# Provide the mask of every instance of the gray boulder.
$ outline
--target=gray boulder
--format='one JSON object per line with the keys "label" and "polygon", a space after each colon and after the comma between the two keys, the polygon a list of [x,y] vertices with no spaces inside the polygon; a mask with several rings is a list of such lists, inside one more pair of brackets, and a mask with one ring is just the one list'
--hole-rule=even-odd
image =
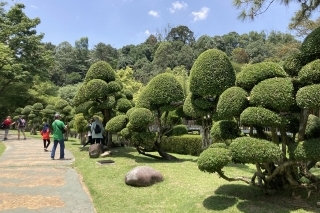
{"label": "gray boulder", "polygon": [[154,184],[155,183],[163,181],[163,177],[161,173],[158,171],[150,167],[146,166],[138,166],[128,172],[125,177],[125,182],[127,185],[136,186],[140,186],[138,187],[145,186],[149,186]]}

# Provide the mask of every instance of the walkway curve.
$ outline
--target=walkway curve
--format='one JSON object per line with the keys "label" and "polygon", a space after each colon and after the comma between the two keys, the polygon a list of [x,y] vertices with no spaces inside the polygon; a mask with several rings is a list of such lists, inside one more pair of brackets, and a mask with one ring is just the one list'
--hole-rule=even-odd
{"label": "walkway curve", "polygon": [[[94,213],[96,212],[93,206],[92,201],[85,187],[82,183],[82,177],[71,167],[74,157],[71,152],[65,149],[65,157],[72,160],[51,160],[50,155],[52,144],[49,147],[49,152],[44,152],[42,139],[27,138],[26,140],[18,140],[16,135],[9,134],[8,140],[4,141],[6,149],[0,158],[0,213],[49,213]],[[59,144],[56,153],[56,158],[59,158]],[[0,134],[0,138],[3,139],[3,130]]]}

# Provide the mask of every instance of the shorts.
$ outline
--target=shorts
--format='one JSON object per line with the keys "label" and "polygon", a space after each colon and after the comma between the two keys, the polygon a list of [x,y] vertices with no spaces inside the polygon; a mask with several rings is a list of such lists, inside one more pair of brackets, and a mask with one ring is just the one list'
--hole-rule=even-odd
{"label": "shorts", "polygon": [[25,131],[25,127],[19,127],[18,130],[18,132],[24,132]]}

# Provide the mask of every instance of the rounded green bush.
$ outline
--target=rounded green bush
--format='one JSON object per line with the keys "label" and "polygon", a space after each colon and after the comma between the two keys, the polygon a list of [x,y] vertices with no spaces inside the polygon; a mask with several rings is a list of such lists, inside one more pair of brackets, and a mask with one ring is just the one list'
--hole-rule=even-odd
{"label": "rounded green bush", "polygon": [[288,77],[288,75],[279,64],[272,62],[264,62],[260,63],[252,64],[244,66],[243,65],[241,72],[237,74],[236,82],[236,86],[240,87],[248,91],[252,91],[250,90],[257,84],[262,81],[270,78],[279,77]]}
{"label": "rounded green bush", "polygon": [[162,114],[161,119],[162,124],[169,125],[174,125],[181,124],[182,122],[182,118],[177,115],[175,109],[174,111],[170,111],[168,114],[167,118],[165,118],[165,113]]}
{"label": "rounded green bush", "polygon": [[296,99],[297,105],[301,107],[302,108],[316,108],[320,107],[320,84],[313,84],[315,85],[306,86],[299,89],[296,95]]}
{"label": "rounded green bush", "polygon": [[235,72],[229,59],[225,53],[219,50],[215,49],[209,49],[200,54],[194,63],[191,69],[190,74],[190,90],[193,94],[201,96],[207,98],[218,96],[226,89],[235,85]]}
{"label": "rounded green bush", "polygon": [[56,102],[55,107],[55,108],[59,109],[63,109],[65,107],[69,105],[69,103],[65,100],[60,100]]}
{"label": "rounded green bush", "polygon": [[106,82],[102,80],[98,79],[92,79],[94,80],[90,80],[86,85],[85,92],[85,96],[92,100],[94,100],[99,97],[103,97],[107,96],[108,92],[108,86]]}
{"label": "rounded green bush", "polygon": [[104,61],[98,61],[91,65],[85,77],[85,81],[88,82],[91,80],[96,79],[100,79],[108,83],[109,82],[114,81],[116,77],[116,73],[108,63]]}
{"label": "rounded green bush", "polygon": [[192,103],[191,98],[192,100],[192,95],[193,94],[189,93],[186,98],[184,102],[183,108],[183,112],[188,116],[195,118],[204,116],[208,114],[208,111],[202,109],[198,107],[197,107],[193,104]]}
{"label": "rounded green bush", "polygon": [[116,101],[114,96],[108,96],[100,105],[99,103],[99,108],[102,109],[106,109],[106,108],[110,109],[114,107],[116,105]]}
{"label": "rounded green bush", "polygon": [[127,116],[130,117],[130,114],[137,108],[133,107],[129,109],[126,113]]}
{"label": "rounded green bush", "polygon": [[149,109],[143,108],[137,108],[132,112],[130,113],[129,120],[131,125],[135,127],[146,127],[154,121],[154,117],[152,113]]}
{"label": "rounded green bush", "polygon": [[201,109],[206,110],[212,110],[213,108],[216,104],[215,100],[214,102],[215,97],[213,98],[208,99],[200,97],[201,96],[197,96],[192,94],[191,101],[193,105]]}
{"label": "rounded green bush", "polygon": [[73,108],[69,105],[68,105],[62,109],[62,113],[65,114],[70,114],[72,112]]}
{"label": "rounded green bush", "polygon": [[44,108],[42,103],[35,103],[32,107],[33,110],[38,111],[43,109]]}
{"label": "rounded green bush", "polygon": [[285,123],[284,122],[282,118],[279,115],[272,111],[261,107],[249,107],[243,111],[240,116],[240,124],[248,126],[252,125],[256,125],[262,127],[268,127],[266,126],[273,127],[278,127]]}
{"label": "rounded green bush", "polygon": [[178,136],[186,134],[188,134],[188,131],[186,126],[181,124],[182,125],[177,125],[173,127],[172,131],[172,135],[174,136]]}
{"label": "rounded green bush", "polygon": [[133,143],[134,143],[134,146],[140,146],[142,147],[148,151],[153,151],[154,143],[155,141],[156,133],[152,132],[141,132],[137,133],[133,133],[131,138]]}
{"label": "rounded green bush", "polygon": [[119,133],[119,135],[125,138],[126,139],[127,139],[131,136],[130,131],[128,128],[123,128]]}
{"label": "rounded green bush", "polygon": [[249,137],[239,137],[234,140],[229,146],[229,150],[231,150],[232,156],[232,160],[236,163],[267,163],[277,161],[279,161],[281,157],[282,153],[278,145],[275,144],[269,141],[261,139]]}
{"label": "rounded green bush", "polygon": [[311,62],[302,67],[298,74],[299,81],[304,85],[315,84],[320,83],[320,59],[318,59],[316,60]]}
{"label": "rounded green bush", "polygon": [[295,102],[293,95],[294,90],[293,85],[290,78],[270,78],[272,79],[267,79],[254,86],[250,94],[250,104],[254,106],[261,106],[278,112],[285,111],[289,110],[290,106],[292,106]]}
{"label": "rounded green bush", "polygon": [[199,170],[206,172],[213,173],[219,171],[225,166],[229,163],[231,162],[231,153],[228,149],[222,148],[211,148],[204,150],[200,155],[197,162]]}
{"label": "rounded green bush", "polygon": [[[177,80],[173,74],[167,73],[162,73],[153,78],[147,85],[143,93],[141,93],[139,98],[145,98],[148,103],[149,101],[151,109],[158,109],[161,107],[169,106],[174,102],[178,102],[183,100],[184,99],[184,95],[182,87],[178,80]],[[174,106],[172,106],[172,109],[174,109]],[[140,97],[143,96],[145,97]]]}
{"label": "rounded green bush", "polygon": [[125,95],[128,100],[132,100],[133,99],[133,95],[132,91],[128,89],[125,89],[122,91],[124,95]]}
{"label": "rounded green bush", "polygon": [[115,81],[112,81],[107,84],[108,86],[108,93],[111,93],[109,94],[119,92],[121,89],[121,87],[119,83]]}
{"label": "rounded green bush", "polygon": [[106,130],[114,133],[120,132],[121,130],[125,128],[128,121],[128,117],[125,115],[119,115],[115,117],[114,117],[107,122],[106,126]]}
{"label": "rounded green bush", "polygon": [[291,55],[284,61],[283,67],[287,74],[291,76],[297,76],[300,70],[303,66],[302,57],[301,53],[295,53]]}
{"label": "rounded green bush", "polygon": [[220,95],[219,100],[217,106],[217,112],[220,118],[226,118],[239,117],[242,112],[247,106],[249,101],[248,101],[247,97],[248,95],[246,91],[239,87],[232,87],[227,89]]}
{"label": "rounded green bush", "polygon": [[230,120],[221,120],[214,123],[211,128],[210,133],[214,141],[222,141],[230,139],[234,139],[238,137],[239,137],[241,132],[237,123],[237,122]]}
{"label": "rounded green bush", "polygon": [[87,131],[88,124],[82,113],[81,113],[74,115],[74,119],[73,126],[77,133],[82,133]]}
{"label": "rounded green bush", "polygon": [[320,57],[320,27],[318,27],[309,34],[304,40],[302,44],[300,49],[303,55],[304,59],[304,64],[306,64],[316,59],[319,59]]}
{"label": "rounded green bush", "polygon": [[123,98],[119,98],[121,99],[117,100],[116,109],[121,112],[125,113],[131,108],[132,108],[131,102],[127,99]]}
{"label": "rounded green bush", "polygon": [[305,133],[305,139],[310,140],[308,139],[319,138],[320,136],[320,121],[319,117],[318,117],[314,115],[310,114],[308,117]]}
{"label": "rounded green bush", "polygon": [[227,149],[227,145],[225,143],[219,142],[215,142],[213,143],[208,147],[211,148],[223,148]]}
{"label": "rounded green bush", "polygon": [[297,142],[289,145],[289,150],[288,148],[290,158],[295,160],[307,162],[308,161],[319,161],[320,159],[320,154],[319,156],[320,150],[320,140],[318,137],[317,139],[313,139],[300,142]]}

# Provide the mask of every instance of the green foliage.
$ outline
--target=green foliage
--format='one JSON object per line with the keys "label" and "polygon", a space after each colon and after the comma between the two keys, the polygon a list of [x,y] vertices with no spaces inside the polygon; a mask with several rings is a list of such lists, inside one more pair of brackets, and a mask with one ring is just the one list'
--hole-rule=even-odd
{"label": "green foliage", "polygon": [[108,93],[112,94],[113,93],[119,92],[122,88],[123,87],[119,84],[120,83],[116,81],[112,81],[107,84],[108,86]]}
{"label": "green foliage", "polygon": [[309,63],[302,67],[303,68],[299,71],[298,76],[300,83],[304,84],[302,85],[307,85],[320,83],[320,58]]}
{"label": "green foliage", "polygon": [[291,159],[299,161],[303,161],[307,162],[311,160],[318,161],[320,160],[320,154],[319,156],[320,150],[320,142],[318,137],[317,139],[313,139],[300,142],[292,143],[294,144],[289,145],[289,150],[288,148],[290,159]]}
{"label": "green foliage", "polygon": [[120,132],[121,130],[125,128],[128,121],[128,116],[124,115],[119,115],[109,120],[106,125],[106,130],[114,133]]}
{"label": "green foliage", "polygon": [[192,101],[192,93],[189,93],[184,102],[183,108],[183,112],[187,115],[194,118],[201,117],[207,115],[208,113],[207,111],[195,106]]}
{"label": "green foliage", "polygon": [[297,76],[300,70],[303,66],[302,58],[302,54],[300,53],[296,53],[291,55],[284,61],[283,67],[284,69],[288,75],[293,76]]}
{"label": "green foliage", "polygon": [[191,101],[193,105],[203,110],[206,110],[211,111],[216,104],[215,100],[215,96],[214,98],[207,99],[209,98],[203,98],[200,96],[196,96],[198,95],[191,94]]}
{"label": "green foliage", "polygon": [[308,117],[308,119],[305,132],[305,139],[310,140],[308,139],[319,138],[320,136],[320,121],[319,117],[318,117],[314,115],[310,114]]}
{"label": "green foliage", "polygon": [[202,147],[202,140],[200,135],[184,135],[180,136],[173,136],[169,137],[163,136],[161,139],[161,146],[165,151],[179,154],[192,155],[198,156],[201,152],[202,150],[201,145]]}
{"label": "green foliage", "polygon": [[152,123],[154,119],[153,115],[151,111],[145,108],[135,108],[135,110],[134,111],[130,113],[129,117],[130,125],[131,125],[135,127],[148,127],[148,125]]}
{"label": "green foliage", "polygon": [[320,107],[320,84],[313,84],[315,85],[311,85],[303,87],[299,89],[296,95],[296,101],[298,106],[302,108],[315,108]]}
{"label": "green foliage", "polygon": [[133,107],[131,103],[128,99],[123,98],[119,98],[121,99],[117,100],[116,106],[116,110],[118,110],[120,112],[126,113],[129,109]]}
{"label": "green foliage", "polygon": [[290,110],[289,109],[294,103],[294,99],[293,94],[294,90],[293,85],[290,78],[272,78],[268,79],[262,81],[255,86],[253,88],[250,95],[250,104],[256,106],[261,106],[278,112]]}
{"label": "green foliage", "polygon": [[320,27],[318,27],[307,36],[304,40],[301,46],[301,51],[303,55],[304,60],[304,64],[306,64],[316,59],[319,59],[320,53]]}
{"label": "green foliage", "polygon": [[226,143],[220,142],[215,142],[211,144],[208,148],[225,148],[226,149],[227,147]]}
{"label": "green foliage", "polygon": [[248,95],[246,91],[239,87],[232,87],[227,89],[220,95],[219,100],[217,106],[217,110],[216,110],[220,118],[226,118],[239,117],[243,110],[247,107],[248,103],[247,95],[248,97]]}
{"label": "green foliage", "polygon": [[76,114],[74,117],[73,127],[76,131],[78,133],[83,133],[87,131],[88,123],[83,115],[83,114],[79,113],[81,114]]}
{"label": "green foliage", "polygon": [[230,139],[234,139],[240,136],[241,131],[236,121],[230,120],[222,120],[215,122],[212,126],[210,133],[214,141],[224,141]]}
{"label": "green foliage", "polygon": [[33,110],[35,111],[39,111],[43,109],[43,104],[41,103],[35,103],[32,107]]}
{"label": "green foliage", "polygon": [[182,125],[177,125],[172,128],[172,135],[176,136],[185,135],[183,134],[188,134],[188,131],[186,125],[180,124]]}
{"label": "green foliage", "polygon": [[270,162],[279,161],[282,154],[282,153],[278,145],[266,140],[249,137],[240,137],[236,139],[230,144],[230,149],[232,153],[232,160],[236,163],[268,163]]}
{"label": "green foliage", "polygon": [[94,100],[98,98],[106,97],[108,93],[109,90],[108,85],[105,81],[98,79],[92,79],[94,80],[90,80],[86,85],[85,92],[85,97],[87,97],[89,99]]}
{"label": "green foliage", "polygon": [[225,53],[219,50],[215,49],[211,49],[204,52],[197,58],[192,67],[190,74],[190,90],[193,94],[201,96],[205,98],[214,97],[219,95],[226,89],[235,85],[235,72],[230,61]]}
{"label": "green foliage", "polygon": [[231,153],[228,149],[220,148],[211,148],[204,150],[200,155],[197,162],[199,170],[206,172],[213,173],[219,171],[225,166],[229,163],[231,162]]}
{"label": "green foliage", "polygon": [[177,115],[176,111],[175,110],[173,111],[169,111],[168,115],[165,121],[165,118],[166,112],[163,113],[161,117],[161,120],[162,124],[169,125],[174,125],[181,124],[182,122],[182,121],[181,117]]}
{"label": "green foliage", "polygon": [[87,82],[94,79],[99,79],[108,83],[109,82],[114,81],[116,77],[116,73],[108,63],[104,61],[98,61],[91,65],[86,75],[85,80]]}
{"label": "green foliage", "polygon": [[139,95],[137,106],[141,105],[141,103],[150,103],[150,109],[153,110],[158,109],[162,107],[167,107],[167,110],[171,107],[173,109],[174,106],[171,106],[171,103],[175,102],[182,101],[184,97],[183,91],[180,83],[176,79],[174,75],[169,73],[162,73],[153,78],[147,85],[143,92]]}
{"label": "green foliage", "polygon": [[142,147],[148,151],[153,151],[154,144],[156,135],[154,132],[133,132],[132,134],[131,141],[133,142],[134,146],[138,147],[138,146]]}
{"label": "green foliage", "polygon": [[284,122],[282,118],[276,113],[270,110],[264,108],[258,107],[248,107],[241,113],[240,117],[240,121],[242,125],[250,126],[251,125],[256,125],[262,127],[266,127],[268,126],[273,127],[277,127],[283,124]]}
{"label": "green foliage", "polygon": [[65,100],[60,99],[55,105],[55,108],[60,109],[62,109],[69,105],[67,101]]}
{"label": "green foliage", "polygon": [[272,62],[263,62],[261,63],[246,65],[242,67],[242,71],[237,75],[236,80],[236,85],[248,91],[252,91],[251,90],[254,86],[260,82],[269,78],[280,77],[287,77],[288,75],[283,69],[280,65]]}

